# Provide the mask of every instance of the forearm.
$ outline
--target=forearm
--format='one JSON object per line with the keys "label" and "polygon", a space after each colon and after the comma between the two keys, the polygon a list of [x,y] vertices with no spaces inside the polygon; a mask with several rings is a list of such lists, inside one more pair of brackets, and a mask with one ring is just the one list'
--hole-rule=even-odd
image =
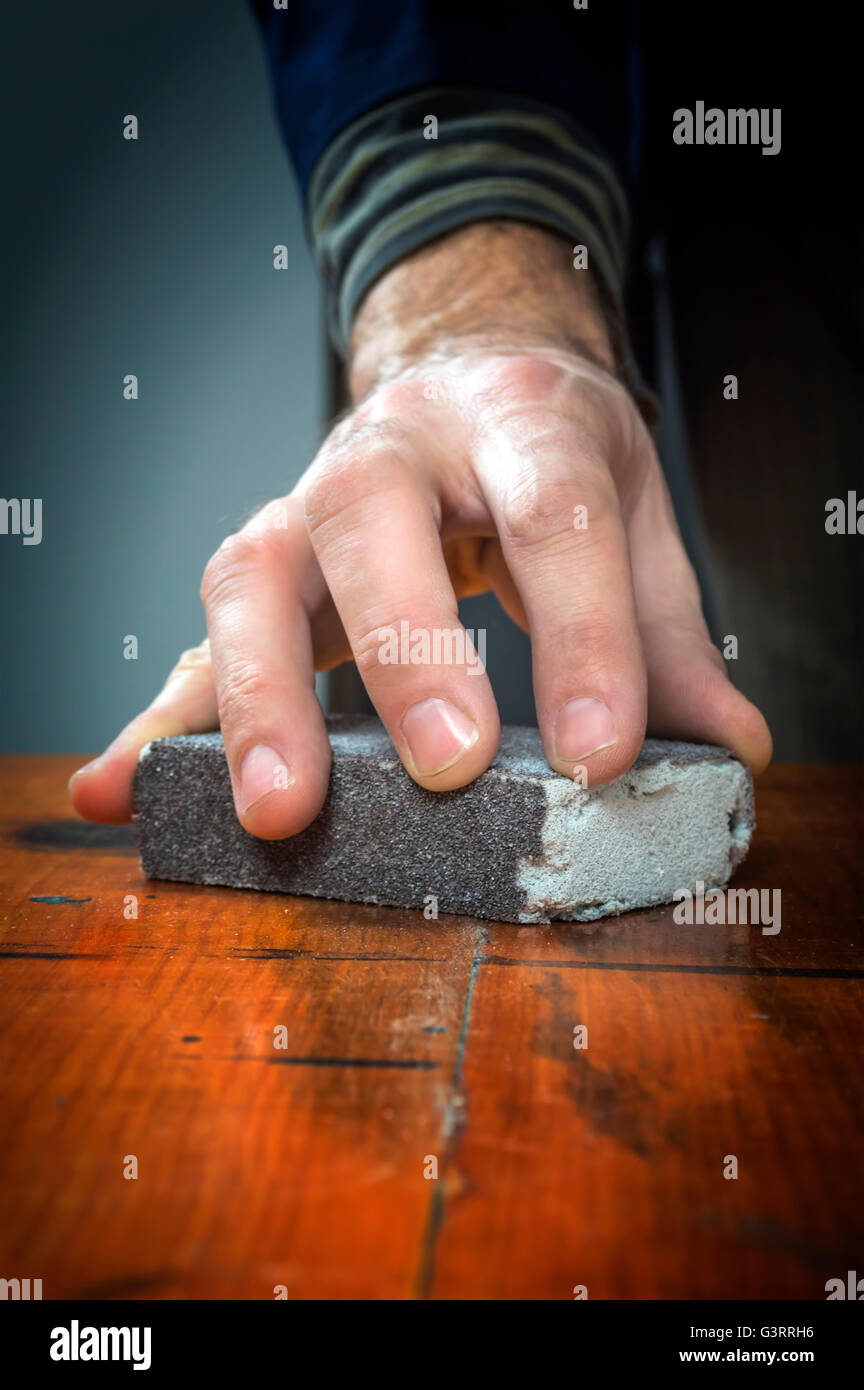
{"label": "forearm", "polygon": [[528,224],[502,220],[479,222],[457,230],[416,251],[386,271],[370,289],[356,315],[350,344],[349,377],[353,400],[360,400],[376,383],[390,378],[422,358],[457,348],[531,345],[574,352],[615,373],[616,358],[608,321],[591,271],[573,267],[572,250],[563,236]]}

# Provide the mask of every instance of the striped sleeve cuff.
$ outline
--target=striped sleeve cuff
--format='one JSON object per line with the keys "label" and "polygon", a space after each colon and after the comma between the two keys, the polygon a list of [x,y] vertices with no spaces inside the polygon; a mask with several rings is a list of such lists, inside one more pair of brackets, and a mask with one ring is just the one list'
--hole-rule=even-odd
{"label": "striped sleeve cuff", "polygon": [[341,132],[318,160],[309,186],[307,212],[309,236],[328,291],[328,320],[336,349],[345,354],[355,311],[368,288],[387,268],[436,237],[481,219],[506,217],[537,224],[566,236],[574,246],[583,245],[606,311],[618,371],[651,422],[657,407],[632,357],[624,324],[622,289],[627,249],[628,213],[625,195],[610,160],[568,115],[529,98],[474,89],[428,87],[412,91],[370,111]]}

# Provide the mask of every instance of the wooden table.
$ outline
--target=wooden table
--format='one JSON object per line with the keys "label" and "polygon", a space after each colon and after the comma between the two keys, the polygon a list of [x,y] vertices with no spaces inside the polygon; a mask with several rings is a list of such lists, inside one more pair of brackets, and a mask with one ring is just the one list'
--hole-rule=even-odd
{"label": "wooden table", "polygon": [[[864,1268],[861,1174],[862,958],[860,952],[861,776],[849,767],[775,766],[759,785],[756,844],[735,884],[782,889],[782,932],[770,936],[753,927],[676,926],[667,908],[581,926],[519,927],[241,891],[150,882],[142,878],[129,827],[96,827],[73,819],[64,791],[77,757],[4,759],[0,930],[3,1154],[0,1170],[0,1276],[42,1278],[44,1298],[272,1298],[278,1285],[292,1298],[572,1299],[577,1285],[592,1299],[759,1298],[825,1299],[825,1281]],[[588,1027],[588,1048],[573,1048],[577,1026]]]}

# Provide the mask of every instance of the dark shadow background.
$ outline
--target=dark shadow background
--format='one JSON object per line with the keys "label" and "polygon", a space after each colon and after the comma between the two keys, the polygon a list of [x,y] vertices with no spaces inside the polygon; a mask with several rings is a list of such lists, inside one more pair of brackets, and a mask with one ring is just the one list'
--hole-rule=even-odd
{"label": "dark shadow background", "polygon": [[[94,0],[6,10],[7,76],[2,95],[6,157],[4,436],[3,496],[44,498],[43,542],[33,548],[1,535],[3,750],[97,750],[153,695],[180,652],[204,633],[197,586],[207,557],[254,506],[290,487],[313,454],[339,381],[325,357],[318,291],[290,172],[273,120],[257,32],[242,0],[151,0],[139,7]],[[663,452],[703,569],[715,636],[739,638],[732,677],[767,714],[781,759],[861,759],[861,538],[825,533],[825,502],[864,484],[862,469],[862,247],[856,183],[859,164],[853,39],[839,11],[773,5],[707,9],[657,3],[646,7],[643,196],[637,211],[630,312],[643,361],[664,396]],[[783,151],[771,158],[752,148],[678,147],[671,140],[672,111],[702,99],[710,106],[782,107]],[[530,653],[507,619],[485,598],[462,605],[465,624],[488,627],[489,670],[505,720],[530,719]],[[347,707],[357,699],[349,679],[333,682],[333,704]],[[129,371],[140,376],[140,400],[124,401],[121,382]],[[140,140],[122,139],[122,117],[139,116]],[[272,247],[289,246],[289,270],[273,270]],[[123,660],[125,635],[139,637],[139,660]],[[726,374],[738,375],[740,398],[722,399]],[[665,271],[651,275],[659,244]]]}
{"label": "dark shadow background", "polygon": [[[679,368],[693,471],[709,538],[711,579],[718,634],[737,634],[740,654],[730,674],[767,715],[780,759],[839,761],[864,757],[861,724],[862,686],[861,563],[864,535],[827,535],[825,502],[853,490],[864,499],[861,445],[864,422],[864,302],[862,298],[862,223],[856,167],[860,164],[860,72],[851,11],[840,5],[768,4],[695,11],[675,4],[649,37],[650,89],[646,138],[646,218],[665,229]],[[765,158],[755,149],[676,147],[668,136],[672,110],[700,99],[720,107],[782,107],[783,145],[779,155]],[[725,402],[720,385],[727,372],[739,376],[739,400]]]}

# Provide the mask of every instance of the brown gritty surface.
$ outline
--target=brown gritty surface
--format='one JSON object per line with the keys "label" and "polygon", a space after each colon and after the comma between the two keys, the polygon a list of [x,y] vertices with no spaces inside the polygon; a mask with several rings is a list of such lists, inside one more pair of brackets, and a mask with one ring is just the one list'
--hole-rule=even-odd
{"label": "brown gritty surface", "polygon": [[[593,1298],[825,1298],[825,1281],[861,1267],[864,1228],[860,1190],[862,1139],[861,772],[850,767],[774,766],[758,784],[755,846],[732,886],[782,889],[782,931],[675,924],[670,907],[590,924],[519,927],[396,910],[144,880],[128,828],[94,827],[72,819],[64,784],[80,757],[10,757],[2,760],[0,1277],[42,1278],[44,1298],[272,1298],[278,1284],[293,1298],[571,1299],[578,1284]],[[138,1180],[123,1179],[125,1156],[137,1156]],[[573,1049],[575,1026],[588,1027],[588,1049]],[[738,1157],[738,1180],[723,1179],[726,1156]],[[128,894],[138,896],[138,920],[123,917]],[[438,1159],[438,1180],[423,1177],[430,1155]],[[287,1049],[273,1048],[278,1026],[287,1029]]]}

